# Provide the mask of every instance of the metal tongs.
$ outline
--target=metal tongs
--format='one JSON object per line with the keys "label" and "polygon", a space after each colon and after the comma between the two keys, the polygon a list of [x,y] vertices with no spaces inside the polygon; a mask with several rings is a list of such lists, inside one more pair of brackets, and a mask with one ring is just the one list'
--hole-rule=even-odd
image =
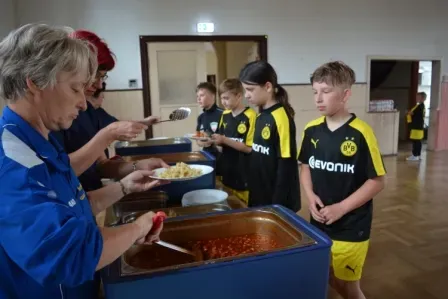
{"label": "metal tongs", "polygon": [[163,120],[157,123],[172,121],[182,120],[187,118],[191,113],[191,109],[187,107],[183,107],[176,109],[169,115],[169,119],[167,120]]}
{"label": "metal tongs", "polygon": [[[160,240],[154,243],[164,247],[180,252],[194,256],[195,258],[199,256],[198,255],[191,251],[179,246]],[[150,234],[154,233],[161,225],[163,222],[167,217],[165,213],[163,212],[157,212],[157,213],[153,218],[153,225],[149,233]]]}

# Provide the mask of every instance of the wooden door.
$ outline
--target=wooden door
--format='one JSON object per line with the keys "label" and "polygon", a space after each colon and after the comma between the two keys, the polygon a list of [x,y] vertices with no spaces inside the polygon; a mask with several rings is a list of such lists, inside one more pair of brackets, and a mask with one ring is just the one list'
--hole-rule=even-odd
{"label": "wooden door", "polygon": [[196,101],[196,94],[195,89],[198,83],[206,81],[207,76],[205,43],[199,42],[162,42],[158,43],[148,43],[148,47],[151,101],[152,115],[158,115],[163,119],[168,119],[170,113],[175,109],[181,107],[189,107],[192,111],[191,115],[187,119],[180,121],[161,123],[153,127],[153,137],[178,137],[186,134],[195,132],[198,115],[202,112]]}

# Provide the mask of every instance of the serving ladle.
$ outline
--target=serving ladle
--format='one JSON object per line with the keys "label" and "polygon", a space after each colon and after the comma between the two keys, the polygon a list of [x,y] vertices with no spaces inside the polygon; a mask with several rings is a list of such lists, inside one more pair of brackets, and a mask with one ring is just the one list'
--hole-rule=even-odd
{"label": "serving ladle", "polygon": [[[198,248],[191,251],[177,245],[160,240],[155,242],[153,242],[159,245],[179,252],[190,255],[194,257],[196,261],[202,261],[203,259],[203,255],[200,249]],[[149,234],[150,234],[157,230],[163,222],[167,217],[167,215],[163,212],[157,212],[155,216],[153,218],[153,226],[150,231]]]}
{"label": "serving ladle", "polygon": [[163,120],[157,123],[172,121],[176,121],[181,120],[188,118],[191,113],[191,109],[187,107],[182,107],[177,109],[176,109],[169,115],[169,119],[167,120]]}

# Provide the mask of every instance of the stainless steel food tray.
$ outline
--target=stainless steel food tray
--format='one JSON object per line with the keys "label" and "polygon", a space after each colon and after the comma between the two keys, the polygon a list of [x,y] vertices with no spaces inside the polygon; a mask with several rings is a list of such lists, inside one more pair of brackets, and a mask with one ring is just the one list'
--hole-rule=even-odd
{"label": "stainless steel food tray", "polygon": [[115,144],[115,148],[119,149],[120,148],[134,148],[139,147],[158,146],[167,145],[180,144],[184,144],[189,143],[188,139],[183,138],[179,138],[175,137],[177,138],[158,139],[154,140],[148,140],[130,141],[126,141],[118,142]]}
{"label": "stainless steel food tray", "polygon": [[194,152],[190,152],[168,153],[163,153],[147,155],[127,156],[122,158],[126,161],[137,161],[145,159],[154,158],[159,158],[163,160],[167,163],[171,163],[173,164],[179,162],[191,162],[208,161],[209,159],[201,152],[196,151]]}
{"label": "stainless steel food tray", "polygon": [[208,260],[197,262],[193,261],[182,264],[171,265],[166,267],[153,269],[145,269],[136,265],[131,266],[128,262],[137,254],[142,251],[148,249],[147,245],[135,245],[122,255],[121,260],[121,276],[137,275],[200,266],[205,264],[221,262],[232,260],[238,260],[254,256],[264,255],[281,251],[313,245],[317,242],[304,233],[300,231],[295,227],[280,213],[272,208],[261,208],[259,209],[237,210],[233,212],[211,215],[197,218],[181,219],[173,218],[165,223],[161,238],[164,241],[179,245],[191,241],[207,240],[226,237],[237,236],[254,233],[268,235],[283,246],[279,248],[267,251],[250,254],[240,255],[236,257],[224,258]]}
{"label": "stainless steel food tray", "polygon": [[[155,209],[151,209],[155,212],[161,211],[165,213],[169,218],[183,216],[201,214],[217,212],[228,211],[232,209],[227,205],[221,204],[206,204],[208,205],[203,205],[183,207],[178,207]],[[128,223],[133,222],[136,218],[149,211],[140,211],[138,212],[124,213],[121,219],[121,223]]]}

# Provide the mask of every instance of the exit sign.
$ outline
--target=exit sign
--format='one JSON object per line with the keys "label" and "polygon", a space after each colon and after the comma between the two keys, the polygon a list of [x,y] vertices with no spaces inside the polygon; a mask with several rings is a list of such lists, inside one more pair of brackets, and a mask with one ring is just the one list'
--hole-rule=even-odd
{"label": "exit sign", "polygon": [[210,33],[214,32],[214,23],[197,23],[197,32],[200,33]]}

